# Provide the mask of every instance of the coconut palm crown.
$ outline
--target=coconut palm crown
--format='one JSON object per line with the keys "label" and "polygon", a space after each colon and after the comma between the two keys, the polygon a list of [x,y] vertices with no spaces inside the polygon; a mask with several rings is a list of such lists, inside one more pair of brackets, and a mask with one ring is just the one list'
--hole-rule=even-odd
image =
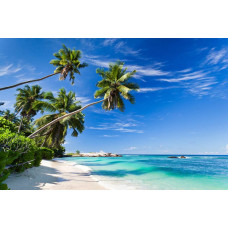
{"label": "coconut palm crown", "polygon": [[20,113],[21,117],[21,121],[18,130],[19,133],[21,130],[24,119],[26,117],[28,121],[33,117],[40,111],[43,112],[42,109],[43,108],[38,109],[35,107],[35,103],[38,101],[42,100],[45,96],[45,93],[40,91],[43,89],[40,86],[36,85],[35,85],[31,87],[27,85],[23,88],[24,89],[20,88],[16,90],[20,92],[17,94],[15,106],[15,112]]}
{"label": "coconut palm crown", "polygon": [[[82,105],[78,105],[79,101],[76,101],[75,93],[71,91],[67,94],[65,89],[62,88],[58,93],[58,97],[54,97],[50,91],[47,97],[47,101],[39,101],[35,104],[37,108],[41,107],[53,114],[48,114],[43,116],[35,121],[35,123],[38,129],[56,119],[66,114],[80,109]],[[40,137],[44,136],[43,146],[60,147],[60,145],[64,143],[65,138],[67,134],[68,128],[72,128],[72,136],[75,137],[84,130],[84,114],[78,112],[77,114],[67,117],[60,121],[55,123],[56,124],[51,125],[44,130],[40,132]]]}
{"label": "coconut palm crown", "polygon": [[35,102],[44,98],[45,94],[44,92],[41,92],[42,88],[40,86],[36,85],[35,85],[31,87],[27,85],[23,88],[24,89],[20,88],[16,90],[19,91],[16,98],[15,109],[16,112],[20,112],[20,114],[22,117],[26,117],[27,119],[31,119],[32,117],[36,115],[39,110],[34,107]]}
{"label": "coconut palm crown", "polygon": [[109,64],[109,68],[106,72],[104,69],[97,69],[96,71],[102,78],[102,80],[97,83],[97,87],[101,88],[95,92],[94,96],[95,98],[99,98],[103,97],[105,100],[103,101],[102,108],[106,110],[112,110],[117,107],[120,111],[124,111],[125,107],[124,103],[122,98],[126,99],[130,101],[130,103],[134,104],[135,100],[134,96],[130,93],[133,90],[138,91],[139,87],[136,83],[130,82],[130,79],[134,76],[136,72],[135,70],[131,72],[127,72],[127,68],[123,68],[124,64],[123,62],[119,61],[118,61],[114,64]]}
{"label": "coconut palm crown", "polygon": [[75,78],[74,74],[80,74],[79,68],[80,69],[85,67],[89,65],[86,63],[81,63],[80,61],[81,55],[81,51],[79,50],[72,49],[74,50],[72,50],[68,48],[64,45],[61,45],[64,47],[58,51],[59,52],[52,54],[58,59],[51,60],[50,63],[57,67],[54,72],[55,73],[60,73],[60,80],[65,80],[69,73],[70,77],[70,79],[72,86],[74,83]]}

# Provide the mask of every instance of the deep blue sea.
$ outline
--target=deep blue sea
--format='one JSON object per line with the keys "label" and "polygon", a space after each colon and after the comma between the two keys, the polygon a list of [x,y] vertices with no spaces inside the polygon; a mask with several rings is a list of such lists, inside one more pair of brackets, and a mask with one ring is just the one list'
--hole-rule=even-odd
{"label": "deep blue sea", "polygon": [[174,159],[168,158],[170,155],[123,155],[123,157],[113,157],[115,158],[107,157],[94,158],[72,157],[63,158],[60,160],[75,162],[78,164],[89,167],[91,174],[105,186],[112,189],[139,189],[176,190],[180,189],[187,190],[205,190],[228,189],[228,156],[194,156],[188,155],[186,159]]}

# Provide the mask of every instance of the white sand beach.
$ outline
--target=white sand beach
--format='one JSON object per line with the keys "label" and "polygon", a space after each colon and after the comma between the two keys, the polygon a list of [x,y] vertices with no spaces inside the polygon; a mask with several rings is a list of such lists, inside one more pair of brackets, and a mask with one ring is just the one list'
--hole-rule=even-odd
{"label": "white sand beach", "polygon": [[22,173],[16,174],[11,174],[5,182],[11,190],[105,190],[106,188],[102,186],[100,182],[94,179],[90,174],[89,170],[84,169],[83,167],[74,163],[66,162],[61,162],[54,160],[50,161],[46,160],[42,160],[40,167],[34,167],[26,170]]}

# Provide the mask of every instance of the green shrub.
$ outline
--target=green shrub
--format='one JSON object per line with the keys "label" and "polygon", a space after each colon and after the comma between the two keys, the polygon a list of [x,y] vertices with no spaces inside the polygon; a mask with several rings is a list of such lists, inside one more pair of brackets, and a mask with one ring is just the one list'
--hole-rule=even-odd
{"label": "green shrub", "polygon": [[6,152],[1,148],[0,149],[0,190],[6,190],[8,189],[7,185],[2,183],[4,181],[5,181],[10,173],[8,170],[5,170],[5,167],[7,163],[8,153]]}
{"label": "green shrub", "polygon": [[17,126],[13,123],[10,121],[9,121],[2,117],[0,117],[0,128],[7,129],[11,131],[12,132],[16,132],[17,130]]}
{"label": "green shrub", "polygon": [[[34,166],[39,166],[42,159],[42,152],[36,145],[35,141],[26,137],[22,135],[19,135],[13,132],[11,132],[6,126],[6,129],[2,128],[0,128],[0,147],[1,151],[0,156],[0,189],[7,189],[6,185],[2,183],[8,176],[10,171],[11,172],[23,172],[25,169],[30,168]],[[7,166],[7,169],[4,168]]]}
{"label": "green shrub", "polygon": [[63,156],[65,152],[65,148],[62,146],[58,147],[60,148],[52,148],[54,152],[54,157],[63,157]]}
{"label": "green shrub", "polygon": [[42,147],[38,149],[41,151],[42,157],[44,159],[50,160],[54,158],[54,151],[50,149],[45,147]]}

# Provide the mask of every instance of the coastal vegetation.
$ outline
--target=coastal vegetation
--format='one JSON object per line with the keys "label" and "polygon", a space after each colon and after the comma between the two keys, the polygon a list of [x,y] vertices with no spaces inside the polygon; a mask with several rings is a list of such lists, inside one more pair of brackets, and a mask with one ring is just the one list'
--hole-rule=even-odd
{"label": "coastal vegetation", "polygon": [[[84,124],[85,116],[81,111],[95,104],[102,103],[102,108],[106,111],[110,111],[114,109],[125,111],[124,98],[134,105],[135,101],[131,91],[139,91],[139,86],[131,81],[136,71],[127,72],[123,62],[118,61],[115,63],[110,63],[108,70],[102,69],[97,69],[96,73],[102,77],[102,80],[97,83],[98,90],[94,93],[94,98],[100,98],[100,100],[91,103],[83,107],[80,105],[80,101],[76,100],[76,94],[72,91],[68,92],[63,88],[60,89],[55,97],[52,92],[42,90],[41,86],[37,85],[31,86],[27,85],[23,88],[17,89],[16,100],[14,107],[14,112],[7,110],[0,110],[0,189],[8,189],[7,185],[3,183],[11,172],[21,172],[28,168],[35,166],[39,166],[42,159],[51,159],[54,157],[62,157],[65,152],[64,144],[67,133],[71,131],[71,137],[77,137],[85,128]],[[60,73],[60,80],[65,80],[68,76],[71,84],[74,84],[75,74],[80,74],[80,69],[89,66],[85,63],[81,63],[81,51],[73,49],[72,50],[63,45],[63,48],[53,55],[57,58],[49,62],[56,67],[53,74],[44,77],[39,79],[27,81],[0,89],[4,90],[32,82],[39,81]],[[78,150],[75,156],[84,156]],[[111,154],[104,156],[115,156]],[[41,117],[37,118],[38,113]]]}

